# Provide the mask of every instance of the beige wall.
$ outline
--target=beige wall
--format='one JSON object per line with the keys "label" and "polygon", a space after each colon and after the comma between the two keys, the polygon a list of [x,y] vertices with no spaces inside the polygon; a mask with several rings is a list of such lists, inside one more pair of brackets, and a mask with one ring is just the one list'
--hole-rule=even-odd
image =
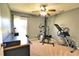
{"label": "beige wall", "polygon": [[[7,4],[0,4],[0,43],[1,43],[3,42],[4,39],[5,41],[5,37],[7,40],[7,36],[9,35],[10,32],[11,34],[11,23],[10,19],[11,21],[10,16],[10,11]],[[3,55],[3,47],[1,47],[1,44],[0,45],[0,56]]]}
{"label": "beige wall", "polygon": [[[2,43],[2,31],[1,20],[1,8],[0,9],[0,43]],[[0,6],[1,7],[1,4]]]}
{"label": "beige wall", "polygon": [[[4,40],[8,39],[8,36],[11,32],[11,19],[10,10],[7,4],[0,4],[1,8],[0,6],[1,10],[1,23],[2,29],[1,27],[2,31],[2,39]],[[11,39],[11,38],[10,37],[10,39]]]}
{"label": "beige wall", "polygon": [[27,31],[29,32],[27,32],[30,37],[30,38],[34,38],[39,34],[40,28],[39,30],[39,25],[42,24],[43,26],[44,22],[44,18],[40,17],[30,17],[29,19],[28,17],[28,23],[27,21],[28,25],[27,23],[28,27]]}
{"label": "beige wall", "polygon": [[49,31],[50,35],[54,36],[52,37],[55,38],[54,28],[55,16],[50,17],[48,18],[48,22],[47,22],[50,30]]}
{"label": "beige wall", "polygon": [[[51,19],[52,20],[50,23],[50,24],[52,24],[52,26],[53,26],[53,22],[60,25],[60,26],[65,26],[70,28],[70,34],[72,38],[77,44],[79,48],[79,8],[77,8],[70,11],[65,12],[58,15],[56,16],[55,17],[54,21],[53,18]],[[55,27],[51,27],[54,28],[54,32],[56,37],[56,32],[57,32],[57,29]],[[52,23],[51,22],[52,22]]]}
{"label": "beige wall", "polygon": [[[0,56],[4,55],[3,54],[3,47],[1,47],[2,39],[2,33],[1,26],[2,28],[1,23],[1,8],[0,9]],[[1,7],[1,4],[0,6]]]}

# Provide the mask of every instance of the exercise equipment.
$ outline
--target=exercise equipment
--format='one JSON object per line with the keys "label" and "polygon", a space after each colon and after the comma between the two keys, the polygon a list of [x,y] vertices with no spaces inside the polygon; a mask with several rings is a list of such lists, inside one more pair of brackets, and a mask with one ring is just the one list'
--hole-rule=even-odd
{"label": "exercise equipment", "polygon": [[45,34],[45,28],[44,27],[46,26],[40,26],[39,29],[40,27],[40,31],[39,38],[40,42],[46,42],[42,40],[44,40],[47,39],[48,41],[49,44],[50,38],[53,36],[49,35],[49,26],[47,26],[46,31],[46,37]]}
{"label": "exercise equipment", "polygon": [[[39,26],[40,30],[39,38],[40,42],[44,44],[45,43],[50,43],[52,37],[53,36],[49,34],[49,26],[47,26],[47,17],[45,15],[44,26]],[[47,40],[47,42],[44,41]]]}
{"label": "exercise equipment", "polygon": [[54,25],[58,30],[57,35],[60,37],[62,37],[65,45],[73,49],[71,52],[71,53],[75,50],[77,49],[76,44],[71,38],[70,40],[69,28],[67,27],[63,27],[61,28],[58,24],[54,24]]}

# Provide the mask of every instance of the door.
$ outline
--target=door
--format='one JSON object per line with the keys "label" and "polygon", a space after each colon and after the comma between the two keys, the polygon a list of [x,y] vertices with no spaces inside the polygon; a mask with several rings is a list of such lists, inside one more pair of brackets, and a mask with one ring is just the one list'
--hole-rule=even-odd
{"label": "door", "polygon": [[2,32],[1,21],[1,7],[0,9],[0,56],[3,56],[3,47],[1,45],[3,40],[2,39]]}

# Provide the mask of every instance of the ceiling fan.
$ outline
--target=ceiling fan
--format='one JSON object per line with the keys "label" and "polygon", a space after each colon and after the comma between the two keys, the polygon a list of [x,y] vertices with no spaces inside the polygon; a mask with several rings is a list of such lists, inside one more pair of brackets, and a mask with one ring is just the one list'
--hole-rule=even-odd
{"label": "ceiling fan", "polygon": [[47,9],[48,6],[46,4],[42,4],[41,6],[40,4],[40,9],[38,10],[32,11],[32,13],[35,13],[39,15],[46,16],[44,15],[49,16],[50,16],[56,13],[58,11],[55,9]]}

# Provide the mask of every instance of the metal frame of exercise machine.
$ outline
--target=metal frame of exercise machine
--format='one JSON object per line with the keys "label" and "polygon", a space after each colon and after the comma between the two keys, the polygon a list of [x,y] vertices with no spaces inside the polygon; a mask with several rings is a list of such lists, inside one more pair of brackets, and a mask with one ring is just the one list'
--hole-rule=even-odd
{"label": "metal frame of exercise machine", "polygon": [[[48,29],[47,22],[47,17],[45,16],[44,24],[43,29],[44,27],[44,31],[42,37],[43,35],[41,43],[44,44],[44,43],[53,44],[54,47],[54,43],[50,43],[50,41],[52,37],[52,36],[48,34],[50,33],[47,34],[47,27]],[[45,42],[46,38],[48,41],[49,42]],[[48,31],[49,32],[49,29]]]}
{"label": "metal frame of exercise machine", "polygon": [[68,47],[74,49],[70,52],[73,53],[73,51],[77,49],[76,44],[73,40],[72,40],[67,37],[71,37],[70,36],[69,32],[65,32],[58,24],[54,24],[55,26],[58,30],[58,32],[61,32],[57,35],[61,37],[62,37],[65,42],[65,43]]}

